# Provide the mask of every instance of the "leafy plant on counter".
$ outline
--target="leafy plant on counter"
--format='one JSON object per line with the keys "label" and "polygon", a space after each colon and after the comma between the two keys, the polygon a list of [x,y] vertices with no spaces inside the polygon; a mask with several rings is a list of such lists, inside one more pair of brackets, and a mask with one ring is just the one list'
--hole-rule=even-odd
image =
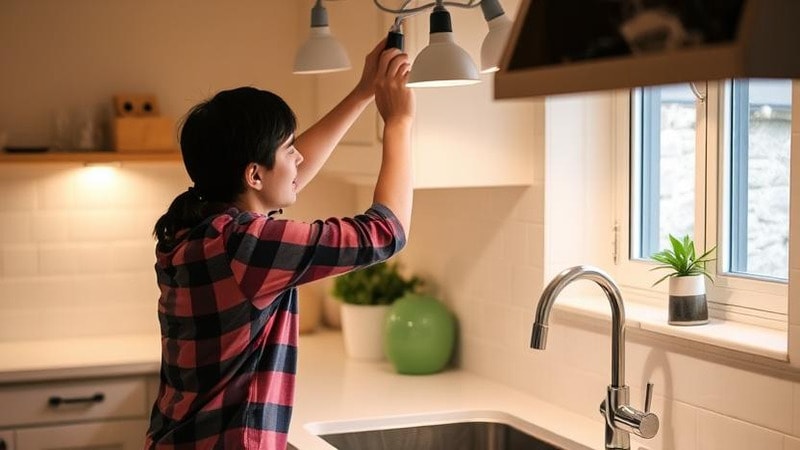
{"label": "leafy plant on counter", "polygon": [[676,238],[670,234],[669,238],[672,248],[663,250],[652,255],[651,258],[662,264],[655,267],[650,271],[666,269],[671,271],[655,282],[654,286],[671,277],[679,277],[699,275],[703,275],[713,282],[712,278],[706,267],[706,263],[716,260],[708,257],[716,248],[716,246],[697,257],[694,244],[691,238],[687,235],[680,239]]}
{"label": "leafy plant on counter", "polygon": [[416,292],[422,284],[422,280],[415,276],[408,279],[402,276],[399,271],[398,263],[391,264],[386,262],[381,262],[356,271],[349,272],[335,278],[333,288],[333,295],[346,303],[364,305],[388,305],[409,292]]}

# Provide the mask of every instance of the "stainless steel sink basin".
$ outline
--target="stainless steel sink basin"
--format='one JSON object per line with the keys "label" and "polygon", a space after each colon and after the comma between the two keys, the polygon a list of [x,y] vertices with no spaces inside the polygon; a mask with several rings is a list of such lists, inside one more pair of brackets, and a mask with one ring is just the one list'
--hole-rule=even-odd
{"label": "stainless steel sink basin", "polygon": [[469,421],[444,424],[415,426],[374,430],[356,431],[320,435],[321,438],[340,450],[554,450],[563,450],[563,448],[552,444],[526,433],[509,424],[483,421]]}

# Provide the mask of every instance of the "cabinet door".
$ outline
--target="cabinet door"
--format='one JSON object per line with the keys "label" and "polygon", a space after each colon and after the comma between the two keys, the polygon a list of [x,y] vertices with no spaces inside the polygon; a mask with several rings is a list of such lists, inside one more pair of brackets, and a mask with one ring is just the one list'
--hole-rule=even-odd
{"label": "cabinet door", "polygon": [[0,387],[0,405],[11,405],[6,408],[0,408],[0,427],[12,427],[31,426],[80,421],[89,422],[97,420],[124,419],[135,417],[146,417],[152,404],[145,403],[146,385],[143,379],[135,377],[109,379],[93,379],[12,385]]}
{"label": "cabinet door", "polygon": [[26,428],[16,431],[16,450],[78,450],[82,449],[101,450],[141,450],[144,445],[144,437],[149,423],[145,420],[125,420],[57,426]]}

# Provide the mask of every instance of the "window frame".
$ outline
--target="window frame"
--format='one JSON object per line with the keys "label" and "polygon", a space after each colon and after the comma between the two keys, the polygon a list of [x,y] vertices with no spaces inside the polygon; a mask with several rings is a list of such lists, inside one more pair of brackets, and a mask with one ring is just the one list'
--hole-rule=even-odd
{"label": "window frame", "polygon": [[[728,231],[722,226],[730,213],[726,187],[730,181],[726,166],[731,163],[730,140],[726,132],[730,124],[730,112],[727,105],[731,98],[731,81],[695,82],[702,99],[697,100],[695,171],[695,240],[699,248],[710,248],[718,242],[730,242]],[[641,137],[635,134],[633,115],[641,113],[635,98],[635,90],[614,91],[615,143],[614,160],[615,276],[622,289],[633,293],[643,301],[666,308],[667,283],[651,286],[658,276],[650,271],[656,265],[650,261],[631,259],[631,232],[639,232],[632,223],[631,204],[639,194],[633,190],[635,178],[640,171],[640,165],[633,166],[633,153]],[[730,249],[728,245],[718,245],[717,260],[711,269],[715,284],[707,283],[710,313],[714,317],[785,329],[788,321],[788,283],[754,276],[724,274],[721,255],[726,258]]]}

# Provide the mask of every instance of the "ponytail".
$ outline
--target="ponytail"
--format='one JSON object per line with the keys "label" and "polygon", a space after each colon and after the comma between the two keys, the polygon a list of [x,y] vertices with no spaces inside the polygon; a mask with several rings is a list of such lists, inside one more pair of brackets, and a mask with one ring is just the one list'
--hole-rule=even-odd
{"label": "ponytail", "polygon": [[191,187],[186,191],[180,194],[173,200],[168,209],[157,221],[154,227],[153,234],[158,242],[158,246],[164,250],[172,248],[179,240],[175,237],[179,231],[192,228],[211,216],[223,212],[229,205],[216,202],[210,202],[205,199],[197,192],[196,188]]}

